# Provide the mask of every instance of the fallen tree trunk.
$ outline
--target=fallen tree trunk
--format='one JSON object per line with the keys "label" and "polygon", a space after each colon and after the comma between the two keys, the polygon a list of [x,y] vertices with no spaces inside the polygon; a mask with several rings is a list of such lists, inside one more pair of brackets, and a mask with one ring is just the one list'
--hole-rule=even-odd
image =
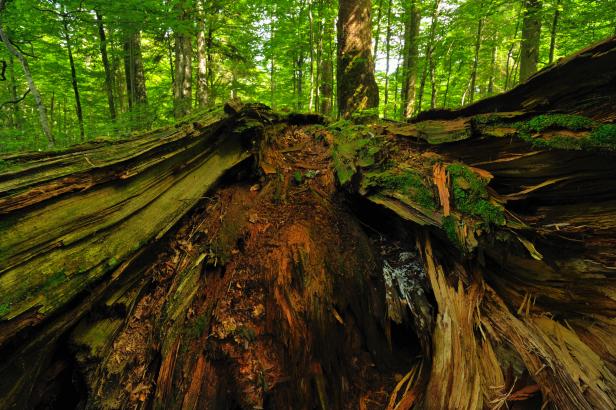
{"label": "fallen tree trunk", "polygon": [[[343,121],[325,127],[320,116],[276,115],[263,106],[230,105],[187,124],[121,142],[93,144],[54,154],[26,154],[3,157],[0,178],[0,397],[0,408],[28,408],[51,403],[57,407],[116,408],[499,408],[520,402],[524,407],[613,408],[616,395],[615,312],[616,173],[612,165],[616,143],[614,100],[616,40],[610,39],[541,72],[512,92],[455,112],[433,112],[411,124],[387,122],[366,126]],[[543,104],[528,104],[542,94]]]}

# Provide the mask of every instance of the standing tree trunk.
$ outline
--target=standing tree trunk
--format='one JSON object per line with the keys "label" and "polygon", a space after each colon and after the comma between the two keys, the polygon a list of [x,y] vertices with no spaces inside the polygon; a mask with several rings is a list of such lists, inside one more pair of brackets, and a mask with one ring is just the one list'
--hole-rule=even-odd
{"label": "standing tree trunk", "polygon": [[274,5],[271,11],[270,18],[269,33],[270,39],[269,37],[270,46],[269,44],[270,52],[270,102],[271,109],[275,109],[275,92],[276,88],[275,77],[275,53],[274,49],[275,21],[276,9]]}
{"label": "standing tree trunk", "polygon": [[[511,63],[513,59],[514,55],[514,50],[517,42],[512,39],[508,52],[506,66],[506,73],[505,78],[504,91],[508,90],[512,74]],[[522,11],[520,11],[517,16],[516,21],[516,25],[513,38],[515,39],[517,38],[520,24],[520,19]]]}
{"label": "standing tree trunk", "polygon": [[76,70],[72,50],[67,17],[66,14],[62,14],[62,22],[64,30],[64,39],[66,43],[67,50],[71,72],[71,82],[74,93],[75,101],[76,114],[77,116],[80,134],[80,140],[82,143],[85,139],[85,135],[83,119],[83,115],[80,96],[77,78],[76,75]]}
{"label": "standing tree trunk", "polygon": [[111,119],[115,120],[117,115],[115,105],[113,93],[113,77],[109,62],[107,51],[107,41],[102,16],[97,9],[95,11],[99,35],[101,56],[105,73],[105,85],[107,94],[109,110]]}
{"label": "standing tree trunk", "polygon": [[431,58],[429,62],[430,64],[429,70],[430,70],[431,93],[431,99],[430,108],[433,109],[435,108],[437,99],[437,88],[436,73],[436,69],[437,61],[433,58]]}
{"label": "standing tree trunk", "polygon": [[[316,92],[317,88],[315,85],[315,52],[315,36],[314,23],[313,8],[313,4],[312,0],[309,0],[308,8],[309,20],[309,34],[310,64],[309,68],[310,82],[309,109],[312,112],[314,109],[316,97]],[[318,47],[318,43],[316,46]]]}
{"label": "standing tree trunk", "polygon": [[196,0],[197,10],[197,60],[198,60],[196,97],[197,103],[200,108],[206,107],[209,103],[208,98],[207,69],[207,57],[205,29],[205,13],[203,9],[203,4],[201,0]]}
{"label": "standing tree trunk", "polygon": [[[299,45],[297,48],[297,53],[295,68],[296,89],[297,93],[296,97],[296,108],[299,112],[303,110],[303,89],[304,61],[303,39],[301,27],[302,17],[304,9],[304,3],[300,1],[300,8],[298,12],[297,18],[296,31],[297,37],[297,41]],[[310,45],[311,49],[312,47],[311,43]]]}
{"label": "standing tree trunk", "polygon": [[175,71],[174,94],[174,115],[176,119],[182,118],[190,113],[192,102],[192,39],[186,1],[181,1],[176,7],[178,14],[178,19],[179,29],[175,29]]}
{"label": "standing tree trunk", "polygon": [[381,24],[382,8],[383,0],[379,0],[379,2],[377,8],[376,27],[376,31],[374,36],[374,40],[373,59],[376,63],[378,56],[377,56],[380,37],[381,28]]}
{"label": "standing tree trunk", "polygon": [[52,131],[53,134],[55,121],[54,119],[55,101],[55,92],[56,91],[52,92],[52,96],[50,102],[50,128]]}
{"label": "standing tree trunk", "polygon": [[333,51],[333,22],[325,18],[323,34],[324,39],[327,44],[327,51],[324,50],[321,60],[320,75],[320,113],[327,116],[332,114],[333,104],[334,76]]}
{"label": "standing tree trunk", "polygon": [[554,13],[551,30],[551,37],[549,55],[549,64],[551,64],[554,60],[555,47],[557,32],[558,25],[560,13],[560,8],[561,0],[557,0],[556,3]]}
{"label": "standing tree trunk", "polygon": [[347,118],[355,112],[378,107],[379,95],[374,73],[374,63],[371,52],[371,0],[340,0],[338,18],[338,60],[337,79],[339,112],[342,117]]}
{"label": "standing tree trunk", "polygon": [[190,36],[186,34],[176,32],[175,37],[175,72],[174,95],[174,114],[177,119],[185,116],[190,113],[192,102],[192,46]]}
{"label": "standing tree trunk", "polygon": [[[9,93],[12,101],[17,101],[17,86],[15,77],[14,60],[13,55],[9,54],[8,72],[9,74]],[[21,113],[19,108],[19,104],[13,104],[12,115],[13,126],[17,129],[21,129],[22,124],[21,123],[22,119],[21,117]]]}
{"label": "standing tree trunk", "polygon": [[402,100],[404,109],[403,114],[405,118],[409,118],[413,114],[415,106],[415,98],[419,49],[419,41],[421,14],[417,4],[417,0],[412,0],[406,15],[404,45],[404,60],[403,64],[404,70],[404,85],[402,89]]}
{"label": "standing tree trunk", "polygon": [[478,22],[477,34],[476,37],[474,55],[473,65],[471,73],[470,90],[470,95],[469,99],[471,104],[474,100],[476,83],[478,66],[479,58],[479,53],[481,45],[481,39],[483,27],[483,18],[480,18]]}
{"label": "standing tree trunk", "polygon": [[440,0],[435,0],[434,3],[431,20],[430,35],[427,43],[426,44],[426,60],[422,72],[420,83],[418,99],[418,103],[415,109],[415,113],[421,112],[426,79],[428,72],[428,68],[432,66],[432,62],[433,54],[435,46],[434,45],[438,20],[438,11],[440,3]]}
{"label": "standing tree trunk", "polygon": [[[51,148],[55,146],[55,141],[48,121],[46,109],[39,91],[35,84],[27,61],[21,52],[14,47],[10,40],[10,39],[1,26],[0,27],[0,38],[7,48],[10,53],[17,58],[20,62],[29,87],[30,91],[34,97],[39,115],[39,120],[43,131],[48,141],[48,146]],[[0,13],[4,11],[5,4],[4,1],[0,0]]]}
{"label": "standing tree trunk", "polygon": [[384,116],[386,119],[388,115],[389,85],[389,74],[390,64],[391,42],[391,33],[392,35],[391,24],[392,0],[389,0],[388,3],[387,20],[386,39],[386,65],[384,99]]}
{"label": "standing tree trunk", "polygon": [[498,52],[497,41],[493,44],[491,56],[490,75],[488,85],[488,95],[492,95],[494,92],[494,81],[496,65],[497,53]]}
{"label": "standing tree trunk", "polygon": [[525,0],[525,10],[522,30],[521,49],[520,72],[519,78],[522,83],[536,72],[539,58],[539,53],[541,26],[541,18],[542,0]]}
{"label": "standing tree trunk", "polygon": [[147,100],[143,62],[141,54],[141,36],[139,31],[125,34],[124,51],[125,73],[126,79],[129,108],[132,108],[140,104],[147,104]]}
{"label": "standing tree trunk", "polygon": [[444,96],[443,100],[443,108],[447,108],[448,99],[450,86],[451,84],[452,67],[453,63],[452,53],[451,51],[454,43],[450,43],[447,54],[448,55],[447,74],[447,78]]}

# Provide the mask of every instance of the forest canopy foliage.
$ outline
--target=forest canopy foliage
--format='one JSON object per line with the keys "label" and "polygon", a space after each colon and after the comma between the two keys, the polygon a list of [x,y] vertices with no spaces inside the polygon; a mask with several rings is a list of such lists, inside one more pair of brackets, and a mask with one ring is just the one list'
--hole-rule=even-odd
{"label": "forest canopy foliage", "polygon": [[[336,114],[336,24],[339,2],[328,0],[128,0],[120,1],[86,0],[3,0],[0,25],[10,43],[24,56],[38,90],[57,146],[65,146],[96,137],[126,135],[134,131],[160,126],[234,97],[266,103],[276,110],[307,111]],[[458,107],[510,89],[519,83],[524,61],[524,42],[538,34],[538,54],[529,56],[531,71],[542,68],[587,45],[616,33],[616,0],[373,0],[371,5],[372,47],[379,94],[379,112],[382,117],[401,119],[435,107]],[[0,61],[4,61],[0,85],[0,152],[44,148],[49,144],[41,128],[40,111],[18,58],[4,44],[0,48]]]}

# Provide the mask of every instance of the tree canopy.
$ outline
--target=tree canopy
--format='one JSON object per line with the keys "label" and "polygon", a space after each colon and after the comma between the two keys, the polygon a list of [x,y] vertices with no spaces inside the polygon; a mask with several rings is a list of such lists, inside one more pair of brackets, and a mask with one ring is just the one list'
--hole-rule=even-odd
{"label": "tree canopy", "polygon": [[[120,2],[96,0],[10,0],[3,3],[0,25],[10,42],[27,61],[57,147],[103,136],[117,136],[166,124],[191,113],[235,97],[250,101],[261,101],[278,110],[311,111],[336,115],[337,21],[338,3],[330,0],[127,0]],[[406,115],[437,107],[458,107],[515,87],[526,66],[523,49],[535,50],[536,69],[541,69],[564,56],[616,33],[616,0],[514,0],[372,0],[371,5],[372,48],[379,94],[379,115],[389,118],[402,119],[411,94],[414,99]],[[4,62],[4,81],[0,81],[0,151],[44,148],[48,143],[41,125],[42,115],[20,61],[3,45],[0,49],[0,60]],[[414,17],[419,32],[409,29]],[[524,38],[529,31],[535,39]]]}

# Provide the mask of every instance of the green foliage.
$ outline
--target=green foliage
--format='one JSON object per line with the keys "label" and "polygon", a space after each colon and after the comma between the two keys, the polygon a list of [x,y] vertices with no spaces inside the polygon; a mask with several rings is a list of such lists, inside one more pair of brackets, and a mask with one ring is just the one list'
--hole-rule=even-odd
{"label": "green foliage", "polygon": [[453,196],[455,208],[460,212],[478,217],[488,224],[505,225],[505,218],[503,210],[499,205],[494,204],[489,201],[489,195],[486,188],[488,182],[483,179],[469,168],[467,166],[459,164],[451,164],[446,167],[452,182],[453,190]]}
{"label": "green foliage", "polygon": [[[97,0],[11,0],[2,16],[2,27],[26,53],[36,85],[40,90],[59,149],[80,142],[66,38],[70,39],[83,112],[86,141],[101,136],[116,138],[174,122],[173,78],[175,36],[180,33],[191,38],[195,59],[197,55],[197,34],[204,31],[207,42],[207,106],[219,105],[231,96],[251,101],[263,101],[278,110],[301,112],[317,111],[323,101],[323,87],[336,90],[336,31],[337,2],[294,0],[249,0],[200,2],[204,5],[202,24],[192,1],[186,2],[191,19],[180,18],[183,11],[176,1],[142,0],[109,1]],[[441,1],[432,38],[429,17],[436,0],[424,0],[419,3],[423,17],[418,44],[419,55],[415,69],[417,105],[416,112],[435,107],[457,107],[470,102],[469,82],[474,64],[477,24],[481,19],[483,27],[477,65],[475,100],[510,89],[519,82],[517,57],[520,51],[523,2],[488,2],[477,0]],[[378,46],[375,63],[381,103],[379,109],[356,114],[354,122],[367,122],[379,114],[388,118],[401,118],[403,109],[405,27],[410,2],[401,0],[372,2],[373,35]],[[555,55],[557,59],[613,34],[613,17],[616,13],[616,2],[567,0],[558,5],[556,0],[544,0],[542,12],[545,23],[541,35],[539,68],[548,64],[552,15],[560,6],[560,22],[557,28]],[[6,104],[0,110],[0,152],[46,149],[33,96],[29,95],[18,104]],[[124,63],[124,44],[126,33],[140,31],[148,104],[128,104]],[[8,62],[6,87],[0,87],[0,104],[21,97],[28,86],[18,61],[10,57],[5,47],[0,45],[0,59]],[[97,21],[94,9],[103,17],[117,118],[111,120],[108,106]],[[194,110],[199,106],[194,99],[198,84],[195,60],[192,81]],[[426,52],[430,44],[432,48],[433,76]],[[332,80],[325,83],[324,66]],[[541,128],[546,124],[537,123],[530,126]],[[65,25],[60,13],[65,13]]]}

